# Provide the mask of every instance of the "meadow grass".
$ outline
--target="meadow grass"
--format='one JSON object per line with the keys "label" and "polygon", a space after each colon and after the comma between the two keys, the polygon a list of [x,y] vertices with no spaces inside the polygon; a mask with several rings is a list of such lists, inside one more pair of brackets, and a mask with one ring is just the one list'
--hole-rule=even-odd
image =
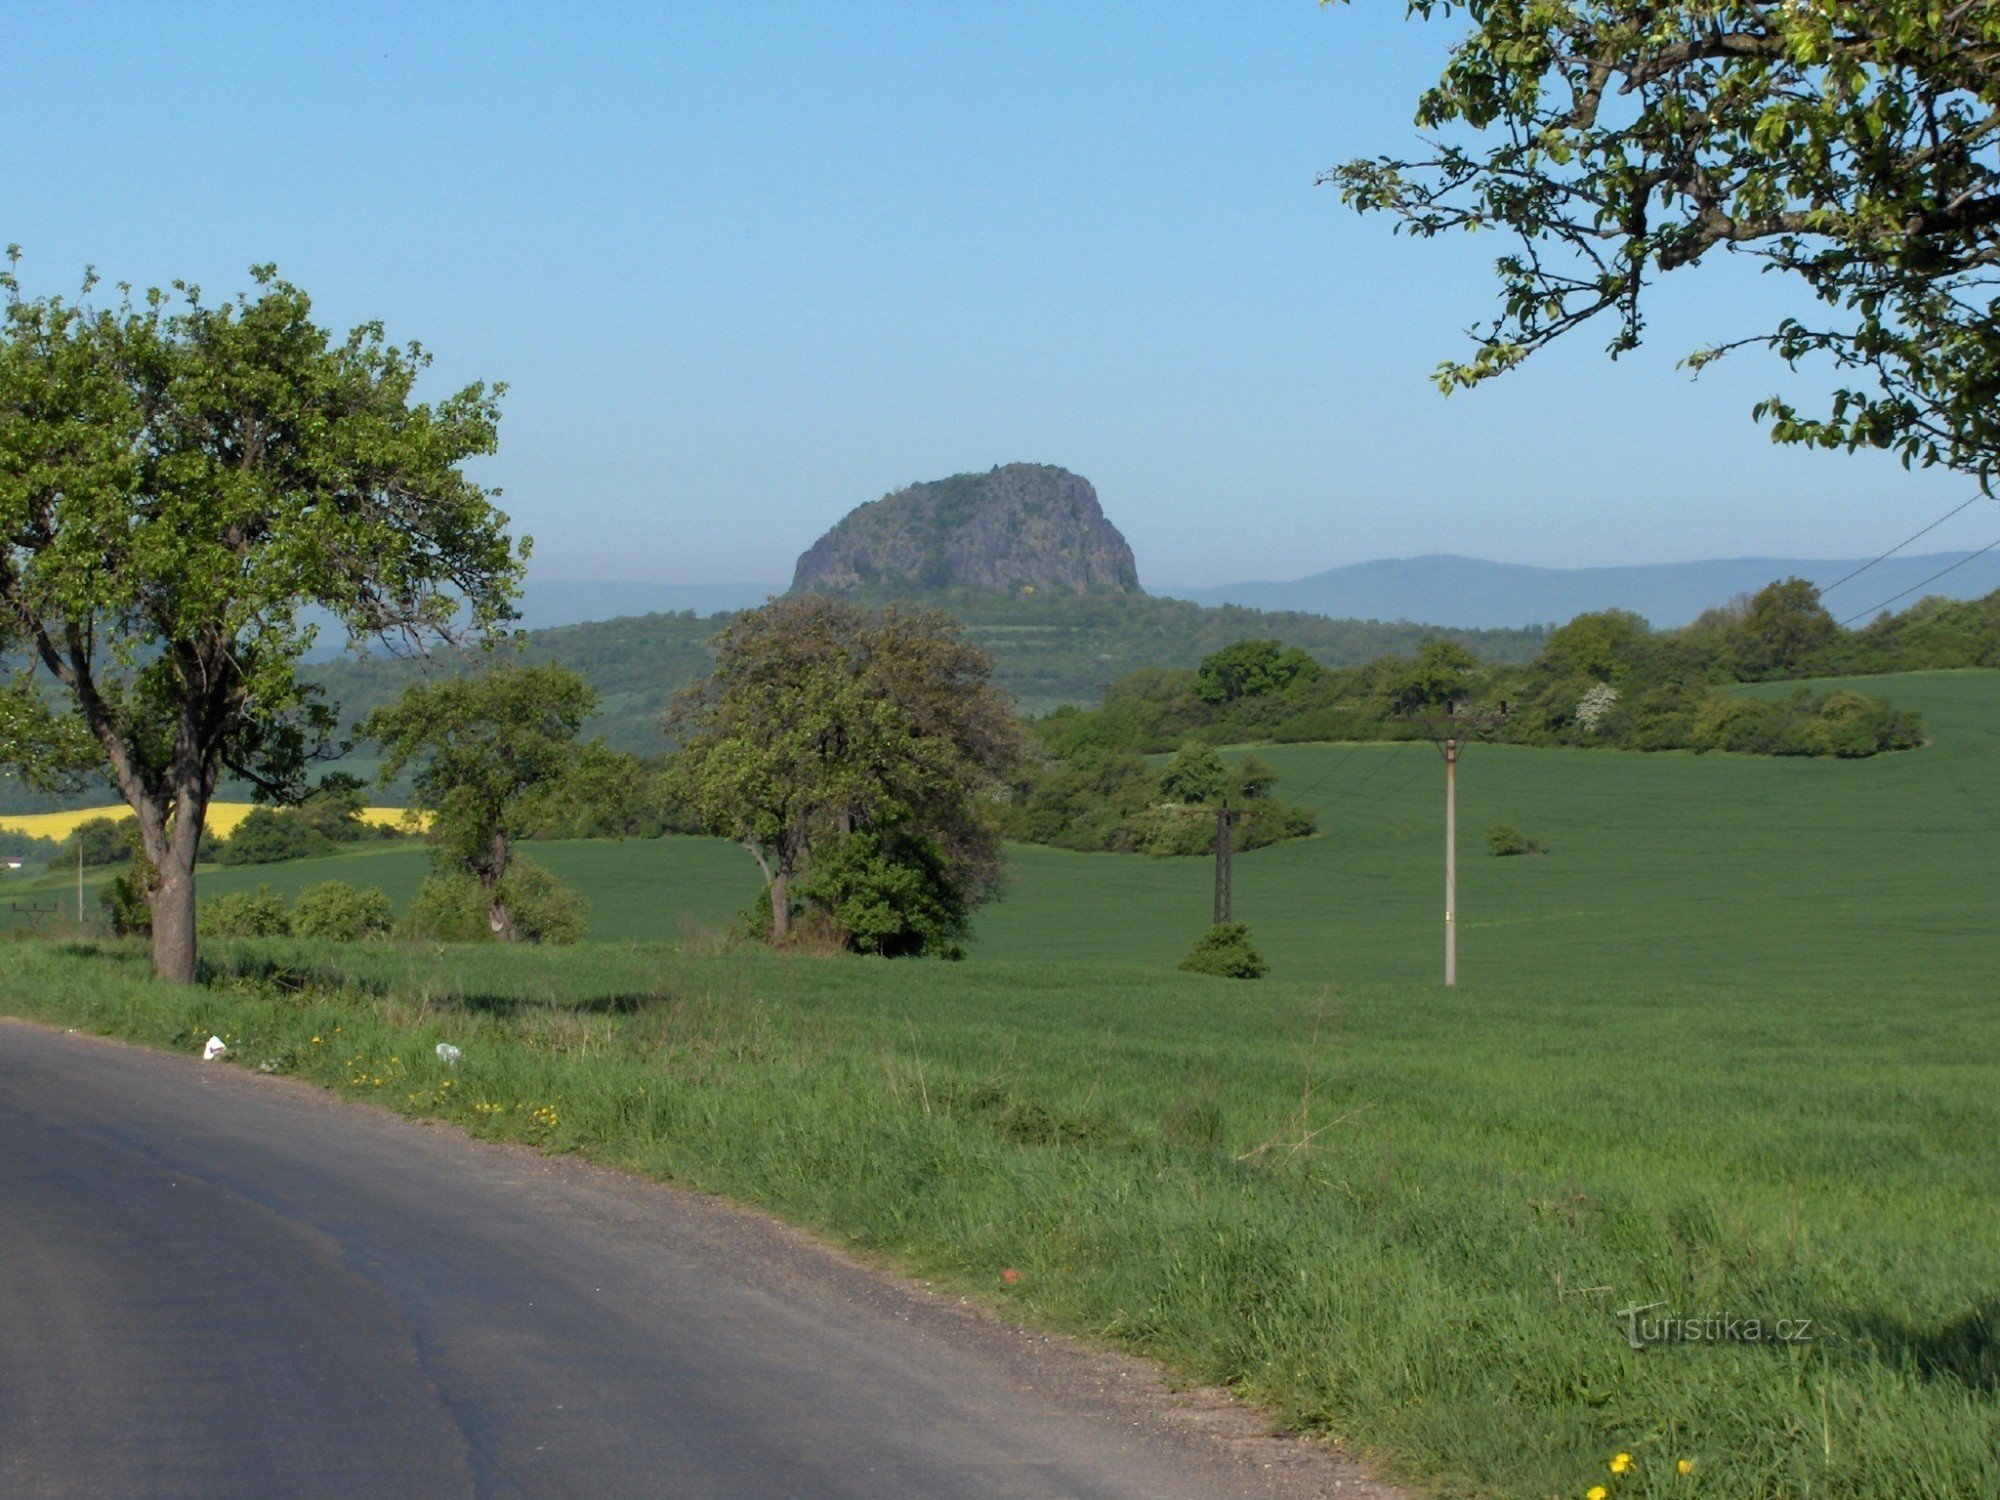
{"label": "meadow grass", "polygon": [[[644,937],[559,951],[282,943],[211,945],[212,983],[189,993],[152,985],[137,950],[17,943],[0,950],[0,1006],[182,1049],[220,1031],[236,1055],[420,1114],[746,1198],[1044,1321],[1156,1355],[1191,1377],[1227,1382],[1305,1428],[1335,1434],[1437,1495],[1624,1495],[1952,1497],[2000,1493],[2000,1072],[2000,1006],[1990,957],[2000,674],[1915,675],[1875,686],[1927,713],[1936,741],[1924,751],[1852,764],[1473,747],[1463,765],[1462,988],[1436,985],[1442,775],[1431,747],[1275,747],[1283,796],[1322,808],[1323,836],[1237,859],[1238,906],[1274,967],[1255,985],[1177,975],[1172,965],[1207,917],[1202,863],[1015,850],[1014,883],[964,964],[808,959],[674,944],[680,919],[719,927],[755,888],[746,855],[710,841],[542,846],[535,854],[591,897],[593,934]],[[1811,1320],[1811,1338],[1630,1349],[1618,1309],[1655,1303],[1678,1317]],[[422,851],[383,846],[334,860],[218,873],[205,889],[340,877],[414,890]],[[1545,858],[1489,859],[1477,834],[1504,819],[1550,842]],[[454,1073],[432,1055],[439,1039],[466,1051]]]}
{"label": "meadow grass", "polygon": [[[2000,1353],[1995,1350],[2000,1024],[1987,998],[1770,988],[1755,1005],[1699,987],[1547,981],[1449,993],[1404,985],[1248,984],[1061,964],[903,965],[612,945],[553,953],[245,943],[213,949],[214,980],[190,993],[154,986],[137,951],[19,943],[6,956],[8,1009],[187,1050],[220,1032],[242,1063],[297,1073],[399,1109],[735,1195],[1061,1326],[1155,1355],[1192,1377],[1226,1382],[1305,1428],[1337,1435],[1438,1494],[1579,1495],[1617,1450],[1638,1458],[1619,1495],[1896,1497],[1976,1495],[2000,1489]],[[1629,1349],[1618,1309],[1658,1301],[1679,1316],[1812,1320],[1811,1341]],[[456,1071],[436,1062],[438,1040],[464,1049]]]}

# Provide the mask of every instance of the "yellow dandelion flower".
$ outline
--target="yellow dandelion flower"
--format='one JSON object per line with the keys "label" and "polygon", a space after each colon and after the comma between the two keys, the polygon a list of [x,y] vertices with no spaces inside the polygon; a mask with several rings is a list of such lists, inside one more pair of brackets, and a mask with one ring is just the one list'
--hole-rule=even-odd
{"label": "yellow dandelion flower", "polygon": [[1684,1476],[1690,1474],[1694,1466],[1691,1460],[1684,1458],[1677,1461],[1676,1466],[1677,1473]]}
{"label": "yellow dandelion flower", "polygon": [[1608,1491],[1601,1485],[1596,1485],[1586,1492],[1586,1500],[1607,1500]]}
{"label": "yellow dandelion flower", "polygon": [[1623,1475],[1635,1465],[1630,1453],[1620,1452],[1612,1457],[1609,1462],[1608,1467],[1613,1474]]}

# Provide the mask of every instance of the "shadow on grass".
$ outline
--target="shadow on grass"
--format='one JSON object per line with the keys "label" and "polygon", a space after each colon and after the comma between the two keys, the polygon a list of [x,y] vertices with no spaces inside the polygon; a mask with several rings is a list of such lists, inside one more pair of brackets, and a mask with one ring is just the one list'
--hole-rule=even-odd
{"label": "shadow on grass", "polygon": [[2000,1297],[1989,1297],[1958,1317],[1934,1326],[1915,1325],[1876,1311],[1850,1315],[1839,1324],[1843,1345],[1870,1362],[1880,1361],[1904,1368],[1928,1383],[1955,1384],[1985,1396],[2000,1394],[2000,1303]]}
{"label": "shadow on grass", "polygon": [[671,1004],[672,996],[655,992],[628,992],[577,998],[540,997],[497,993],[448,993],[432,997],[440,1006],[503,1019],[534,1012],[558,1012],[584,1016],[631,1016]]}

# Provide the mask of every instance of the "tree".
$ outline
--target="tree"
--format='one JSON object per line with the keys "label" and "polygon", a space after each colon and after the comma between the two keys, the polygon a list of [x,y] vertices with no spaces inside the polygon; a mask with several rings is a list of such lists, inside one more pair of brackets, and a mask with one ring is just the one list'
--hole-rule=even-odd
{"label": "tree", "polygon": [[715,671],[680,694],[664,725],[680,743],[675,773],[682,799],[706,829],[742,844],[758,863],[770,898],[773,941],[787,941],[796,883],[808,874],[815,854],[865,831],[878,837],[853,853],[858,864],[876,863],[897,849],[927,851],[967,912],[997,888],[1001,843],[987,804],[1022,755],[1019,725],[990,680],[992,660],[960,637],[956,623],[941,611],[888,609],[878,614],[839,600],[810,595],[780,600],[736,617],[715,640]]}
{"label": "tree", "polygon": [[1794,577],[1769,584],[1752,597],[1741,628],[1763,661],[1754,665],[1774,668],[1778,675],[1795,675],[1797,668],[1832,639],[1838,626],[1820,601],[1819,589],[1811,582]]}
{"label": "tree", "polygon": [[1609,320],[1613,357],[1640,343],[1649,280],[1700,263],[1718,248],[1751,256],[1801,282],[1825,311],[1690,357],[1695,368],[1732,348],[1761,345],[1792,364],[1824,356],[1845,382],[1817,418],[1774,396],[1756,407],[1778,441],[1828,447],[1893,449],[1908,464],[1946,464],[1991,485],[2000,441],[2000,6],[1903,0],[1536,0],[1412,0],[1422,18],[1466,13],[1472,28],[1417,109],[1424,130],[1474,134],[1433,141],[1427,158],[1354,161],[1324,175],[1357,210],[1390,212],[1415,236],[1499,228],[1517,241],[1497,262],[1503,312],[1480,332],[1472,358],[1441,365],[1436,379],[1448,391],[1501,373],[1586,322]]}
{"label": "tree", "polygon": [[1646,619],[1627,611],[1612,609],[1576,615],[1570,622],[1550,634],[1538,661],[1550,670],[1583,676],[1598,682],[1616,682],[1624,677],[1650,632]]}
{"label": "tree", "polygon": [[294,809],[278,810],[260,806],[251,809],[214,854],[218,863],[228,866],[269,863],[320,857],[334,852],[334,842],[314,823]]}
{"label": "tree", "polygon": [[1160,775],[1158,784],[1160,795],[1169,802],[1186,805],[1210,805],[1220,802],[1227,787],[1227,770],[1219,754],[1211,747],[1197,743],[1188,743],[1181,748]]}
{"label": "tree", "polygon": [[512,841],[519,838],[534,795],[564,776],[579,753],[575,740],[595,704],[595,694],[575,672],[555,666],[508,666],[408,687],[399,700],[372,713],[361,731],[384,748],[380,779],[385,785],[415,761],[415,805],[431,815],[428,832],[440,865],[475,879],[483,896],[486,919],[494,937],[513,942],[520,936],[509,910],[507,881]]}
{"label": "tree", "polygon": [[1414,661],[1399,667],[1389,687],[1389,707],[1393,713],[1404,714],[1445,707],[1465,696],[1472,675],[1479,670],[1478,660],[1469,651],[1453,642],[1435,639],[1425,642]]}
{"label": "tree", "polygon": [[38,785],[101,771],[133,809],[153,880],[147,884],[155,972],[183,984],[195,978],[195,861],[215,784],[226,771],[278,802],[297,800],[310,762],[327,749],[333,713],[295,673],[317,630],[306,614],[315,605],[356,635],[400,641],[483,633],[508,618],[527,543],[515,549],[489,493],[460,471],[463,460],[494,450],[499,389],[474,384],[433,404],[411,400],[427,357],[418,346],[392,347],[375,323],[337,339],[313,321],[307,296],[265,267],[252,269],[257,293],[211,307],[186,283],[104,307],[56,298],[26,299],[9,271],[0,351],[0,656],[23,663],[0,688],[0,756]]}
{"label": "tree", "polygon": [[1195,693],[1210,703],[1233,703],[1241,699],[1283,691],[1301,679],[1309,681],[1321,674],[1319,663],[1301,648],[1285,648],[1278,640],[1241,640],[1209,655],[1200,662],[1196,672]]}

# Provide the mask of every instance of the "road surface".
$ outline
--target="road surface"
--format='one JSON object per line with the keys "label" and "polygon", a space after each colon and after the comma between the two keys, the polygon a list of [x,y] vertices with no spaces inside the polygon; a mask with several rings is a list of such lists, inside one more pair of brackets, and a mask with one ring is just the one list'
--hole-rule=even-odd
{"label": "road surface", "polygon": [[15,1022],[0,1022],[0,1494],[11,1500],[82,1497],[413,1497],[1035,1497],[1386,1496],[1324,1449],[1262,1435],[1255,1419],[1211,1393],[1171,1396],[1148,1366],[1024,1331],[834,1252],[766,1217],[695,1194],[409,1122],[291,1081]]}

